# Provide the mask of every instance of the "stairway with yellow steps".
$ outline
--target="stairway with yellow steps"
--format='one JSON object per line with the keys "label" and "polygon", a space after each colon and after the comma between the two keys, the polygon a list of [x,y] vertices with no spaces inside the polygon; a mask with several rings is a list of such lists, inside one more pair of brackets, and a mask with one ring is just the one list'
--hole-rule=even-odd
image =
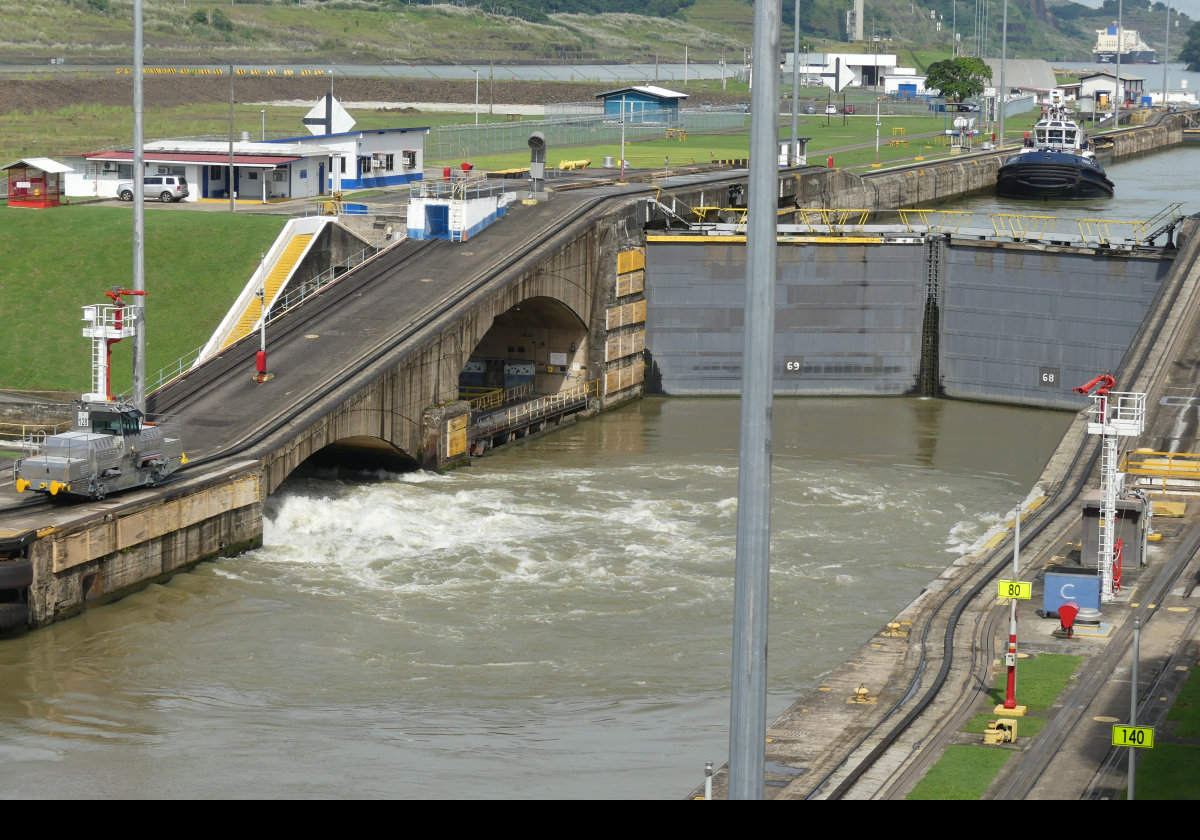
{"label": "stairway with yellow steps", "polygon": [[[292,238],[267,276],[265,287],[265,300],[271,301],[285,282],[313,237],[313,234],[297,234]],[[264,298],[256,295],[250,299],[234,327],[221,344],[222,350],[251,333],[261,314]]]}

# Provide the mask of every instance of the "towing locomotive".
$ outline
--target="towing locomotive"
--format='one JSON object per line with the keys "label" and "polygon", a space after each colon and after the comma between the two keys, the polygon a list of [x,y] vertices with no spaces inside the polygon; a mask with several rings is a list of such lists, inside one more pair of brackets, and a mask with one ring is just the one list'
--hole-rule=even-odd
{"label": "towing locomotive", "polygon": [[115,303],[84,307],[84,336],[93,339],[93,372],[92,391],[73,403],[71,430],[28,442],[32,454],[14,462],[14,480],[19,494],[31,489],[57,499],[74,498],[104,499],[108,494],[136,487],[156,485],[188,462],[183,450],[179,420],[166,417],[149,419],[135,406],[109,397],[111,345],[135,333],[137,309],[127,309],[120,296],[145,293],[114,288],[105,294]]}

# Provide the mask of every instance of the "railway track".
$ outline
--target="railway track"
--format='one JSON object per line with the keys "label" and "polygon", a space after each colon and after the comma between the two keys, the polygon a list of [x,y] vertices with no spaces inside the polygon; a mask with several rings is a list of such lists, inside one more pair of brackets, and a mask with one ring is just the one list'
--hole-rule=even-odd
{"label": "railway track", "polygon": [[[1000,639],[1007,641],[1009,608],[998,604],[993,583],[1012,567],[1013,539],[1011,533],[971,568],[961,574],[909,634],[921,652],[910,682],[897,701],[855,743],[836,747],[842,758],[827,764],[823,776],[803,783],[806,799],[903,798],[936,762],[980,707],[990,688]],[[1192,339],[1200,329],[1200,295],[1197,291],[1200,248],[1189,241],[1152,304],[1148,321],[1154,328],[1142,331],[1128,350],[1117,375],[1119,389],[1149,393],[1147,429],[1164,429],[1173,425],[1156,416],[1171,370],[1200,363],[1200,348]],[[1078,725],[1090,703],[1128,652],[1133,622],[1127,620],[1099,654],[1088,659],[1058,711],[1038,736],[1017,753],[1020,757],[987,798],[1024,799],[1043,781],[1049,764]],[[1052,497],[1022,519],[1020,551],[1022,558],[1050,556],[1056,548],[1076,538],[1080,521],[1079,494],[1097,483],[1095,473],[1100,447],[1098,439],[1084,435],[1080,416],[1065,440],[1076,440]],[[1139,584],[1140,605],[1129,613],[1145,625],[1155,617],[1149,604],[1161,601],[1200,548],[1200,524],[1193,524],[1181,535],[1180,544],[1160,569],[1147,570]],[[1026,560],[1021,578],[1029,580],[1045,564]],[[969,658],[955,652],[971,651]]]}

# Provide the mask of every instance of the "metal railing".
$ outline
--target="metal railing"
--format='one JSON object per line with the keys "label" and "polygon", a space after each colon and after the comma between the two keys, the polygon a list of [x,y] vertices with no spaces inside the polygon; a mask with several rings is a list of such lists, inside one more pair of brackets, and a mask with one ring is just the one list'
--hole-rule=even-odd
{"label": "metal railing", "polygon": [[534,387],[532,382],[526,382],[512,388],[506,389],[469,386],[459,388],[460,399],[469,399],[472,411],[482,411],[500,407],[511,402],[526,399],[534,393]]}
{"label": "metal railing", "polygon": [[493,434],[508,429],[519,428],[539,421],[547,417],[562,413],[573,408],[585,406],[597,380],[576,385],[553,394],[540,397],[479,417],[472,423],[473,431],[484,434]]}
{"label": "metal railing", "polygon": [[1134,488],[1160,493],[1177,492],[1200,492],[1200,453],[1163,452],[1144,450],[1136,450],[1124,453],[1121,459],[1119,470],[1135,480],[1131,483]]}
{"label": "metal railing", "polygon": [[468,160],[472,156],[528,150],[528,138],[533,131],[541,131],[545,137],[547,146],[556,148],[619,142],[623,131],[626,141],[662,136],[667,127],[696,132],[713,132],[745,127],[747,118],[742,107],[725,109],[670,111],[649,111],[628,114],[623,126],[619,114],[575,114],[537,120],[525,119],[515,122],[490,122],[477,125],[467,124],[434,127],[426,139],[425,160]]}

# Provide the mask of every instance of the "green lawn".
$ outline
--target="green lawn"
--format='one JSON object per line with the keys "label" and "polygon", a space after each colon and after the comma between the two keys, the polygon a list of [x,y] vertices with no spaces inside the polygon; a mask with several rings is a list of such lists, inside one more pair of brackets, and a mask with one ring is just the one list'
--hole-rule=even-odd
{"label": "green lawn", "polygon": [[[810,138],[807,147],[809,163],[824,164],[833,149],[835,166],[868,170],[876,159],[876,121],[873,114],[862,113],[852,116],[803,115],[798,124],[798,136]],[[641,169],[660,169],[668,164],[672,167],[723,159],[745,159],[749,150],[749,128],[737,133],[711,133],[689,132],[685,141],[662,137],[626,142],[625,156],[631,167]],[[882,116],[878,134],[878,159],[882,164],[908,162],[919,156],[930,160],[948,156],[950,152],[944,141],[944,132],[950,125],[944,116],[917,116]],[[562,160],[590,159],[592,168],[598,167],[606,156],[621,159],[620,140],[596,145],[551,148],[547,152],[547,165],[554,168]],[[478,168],[494,171],[529,166],[528,149],[508,153],[472,157],[471,162]],[[1006,134],[1013,143],[1033,124],[1032,111],[1028,119],[1006,121]],[[792,134],[789,118],[781,120],[778,136],[780,142],[786,142]],[[453,166],[462,161],[456,159],[427,159],[426,164],[432,167]]]}
{"label": "green lawn", "polygon": [[1193,666],[1184,686],[1168,714],[1164,725],[1156,729],[1155,748],[1141,750],[1135,772],[1135,798],[1154,800],[1200,800],[1200,666]]}
{"label": "green lawn", "polygon": [[[988,711],[977,714],[965,728],[966,732],[980,734],[980,743],[976,745],[957,745],[949,747],[942,758],[909,795],[907,799],[980,799],[1012,753],[1006,746],[982,745],[982,735],[989,722],[1006,715],[994,711],[995,706],[1002,704],[1007,694],[1007,669],[1000,668],[988,699]],[[1085,657],[1053,654],[1043,654],[1018,661],[1016,676],[1016,701],[1027,708],[1026,715],[1017,719],[1017,743],[1036,736],[1047,722],[1046,712],[1069,683]]]}
{"label": "green lawn", "polygon": [[948,748],[940,761],[917,785],[907,798],[911,800],[979,800],[993,779],[998,774],[1012,754],[1010,750],[991,746],[953,745]]}
{"label": "green lawn", "polygon": [[[90,340],[82,338],[81,306],[107,302],[106,290],[132,286],[132,206],[69,206],[47,209],[0,208],[0,285],[7,327],[0,349],[0,388],[86,392],[90,386]],[[180,208],[148,210],[145,215],[145,285],[147,292],[147,372],[152,373],[204,345],[286,222],[283,217],[242,214],[193,212]],[[117,394],[130,388],[130,342],[121,342],[113,349],[113,389]]]}

